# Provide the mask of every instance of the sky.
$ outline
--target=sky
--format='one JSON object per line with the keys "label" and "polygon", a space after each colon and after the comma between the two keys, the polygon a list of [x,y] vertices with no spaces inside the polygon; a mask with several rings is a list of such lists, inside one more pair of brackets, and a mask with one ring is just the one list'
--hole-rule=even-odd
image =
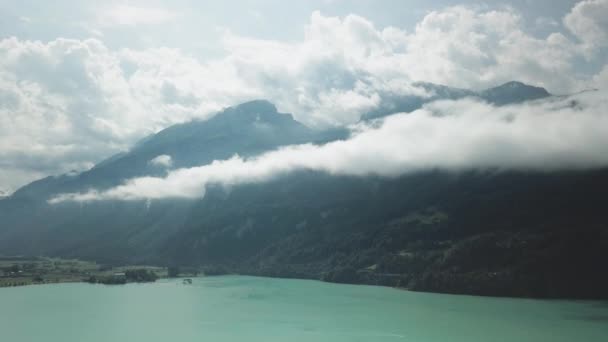
{"label": "sky", "polygon": [[[418,80],[478,90],[515,80],[544,87],[553,94],[567,94],[598,87],[600,95],[581,98],[590,110],[567,133],[579,138],[575,151],[562,145],[533,140],[501,131],[500,120],[484,130],[514,141],[536,144],[546,159],[533,154],[530,160],[562,161],[559,165],[581,164],[580,160],[564,160],[564,155],[590,151],[587,165],[604,161],[600,150],[590,148],[603,143],[601,130],[588,134],[593,122],[602,122],[602,94],[608,83],[608,0],[564,1],[534,0],[492,1],[357,1],[335,0],[291,1],[236,1],[206,2],[181,0],[167,1],[0,1],[0,191],[10,192],[31,181],[49,175],[85,170],[116,152],[127,150],[135,141],[176,123],[209,117],[222,108],[262,97],[276,104],[280,111],[293,113],[295,118],[313,128],[353,125],[363,115],[391,99],[419,91],[411,85]],[[432,121],[427,108],[411,118],[403,117],[392,124],[406,130],[413,125],[441,128],[446,122]],[[450,103],[470,114],[441,130],[447,135],[482,111],[495,111],[479,103]],[[547,107],[510,109],[514,116],[522,115],[521,133],[543,128],[530,114],[548,111]],[[422,157],[372,171],[381,174],[412,168],[430,162]],[[463,148],[478,156],[477,146],[488,140],[472,138]],[[567,117],[560,111],[554,133],[566,130]],[[351,164],[345,162],[340,172],[357,173]],[[155,162],[170,166],[170,158],[162,157]],[[324,164],[317,168],[337,172],[334,167]],[[315,161],[298,167],[317,167],[319,161]],[[428,147],[443,145],[427,140]],[[237,158],[229,164],[248,163]],[[473,156],[465,162],[479,163]],[[387,159],[399,160],[398,156],[388,155]],[[536,167],[521,161],[517,165]],[[548,141],[560,140],[551,134]],[[340,150],[329,145],[326,150]]]}

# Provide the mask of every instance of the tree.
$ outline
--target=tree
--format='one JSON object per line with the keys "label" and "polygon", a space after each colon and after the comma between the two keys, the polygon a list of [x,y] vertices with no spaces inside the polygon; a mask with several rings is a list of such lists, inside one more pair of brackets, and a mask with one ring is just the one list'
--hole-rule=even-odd
{"label": "tree", "polygon": [[168,277],[175,278],[173,277],[178,277],[180,273],[180,270],[178,266],[170,266],[168,269]]}
{"label": "tree", "polygon": [[125,272],[125,276],[127,280],[131,281],[140,282],[152,282],[157,281],[158,277],[155,272],[145,269],[137,269],[133,270],[128,270]]}

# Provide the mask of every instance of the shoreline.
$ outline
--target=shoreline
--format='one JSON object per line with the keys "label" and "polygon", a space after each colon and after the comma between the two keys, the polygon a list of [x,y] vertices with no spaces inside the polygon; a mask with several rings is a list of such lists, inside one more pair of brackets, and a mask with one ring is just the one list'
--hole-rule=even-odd
{"label": "shoreline", "polygon": [[[321,279],[272,276],[248,274],[230,273],[225,274],[193,275],[182,275],[175,277],[170,277],[166,276],[158,278],[158,280],[166,280],[173,279],[177,280],[182,279],[211,278],[233,276],[270,279],[291,280],[302,280],[318,282],[335,285],[365,286],[392,289],[400,291],[415,293],[443,295],[450,296],[479,297],[484,298],[509,299],[555,301],[608,302],[604,299],[598,298],[556,297],[538,297],[516,296],[505,296],[461,293],[430,291],[423,291],[415,290],[403,287],[391,286],[375,284],[357,283],[342,283],[327,281]],[[141,282],[133,281],[117,284],[90,283],[85,279],[73,279],[75,280],[64,279],[64,280],[41,282],[33,282],[9,286],[3,285],[0,281],[0,288],[19,287],[39,285],[52,285],[61,284],[80,283],[94,285],[103,285],[110,286],[123,285],[137,283],[154,283],[157,281]]]}
{"label": "shoreline", "polygon": [[[319,274],[281,274],[281,272],[259,272],[251,271],[241,268],[240,272],[229,267],[208,266],[198,267],[186,266],[174,267],[173,273],[169,268],[159,266],[143,265],[129,265],[115,266],[101,265],[94,262],[75,259],[67,259],[44,257],[0,257],[0,288],[67,283],[87,283],[113,285],[148,282],[158,279],[208,277],[232,275],[239,276],[249,276],[265,278],[312,280],[328,283],[387,287],[402,291],[482,297],[511,298],[516,298],[540,300],[597,300],[606,301],[606,298],[588,296],[583,293],[571,296],[531,295],[520,294],[516,295],[505,293],[477,293],[469,291],[460,291],[456,288],[440,290],[436,288],[413,288],[376,282],[373,278],[363,281],[340,279],[342,281],[334,281]],[[127,279],[127,272],[131,277]]]}
{"label": "shoreline", "polygon": [[92,283],[118,284],[130,282],[145,282],[168,277],[167,268],[158,266],[140,265],[129,265],[115,266],[101,265],[94,262],[72,259],[67,259],[44,257],[0,257],[0,288],[65,283],[75,283],[79,282]]}
{"label": "shoreline", "polygon": [[[551,297],[534,297],[512,296],[502,296],[474,294],[424,291],[413,290],[408,288],[383,285],[359,283],[343,283],[331,282],[318,279],[270,276],[246,274],[228,273],[226,274],[200,275],[186,275],[175,277],[159,277],[158,280],[168,280],[172,279],[176,280],[204,278],[229,277],[231,276],[240,277],[246,277],[268,279],[303,281],[311,281],[334,285],[342,285],[359,286],[379,288],[392,289],[399,291],[423,294],[468,297],[503,299],[507,300],[511,299],[520,300],[545,301],[552,301],[556,302],[563,301],[590,302],[608,302],[604,299],[598,298],[573,298]],[[149,283],[148,284],[156,283],[156,281],[146,282],[138,282],[134,281],[118,284],[91,283],[84,280],[61,280],[57,281],[25,284],[9,286],[4,286],[0,285],[0,288],[21,287],[41,285],[51,285],[81,283],[83,284],[113,286],[120,285]]]}

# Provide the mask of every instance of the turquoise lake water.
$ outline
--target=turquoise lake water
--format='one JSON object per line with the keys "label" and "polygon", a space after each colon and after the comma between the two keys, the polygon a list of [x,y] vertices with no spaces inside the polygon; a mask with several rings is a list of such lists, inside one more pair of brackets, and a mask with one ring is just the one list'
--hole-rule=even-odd
{"label": "turquoise lake water", "polygon": [[316,281],[276,279],[236,276],[195,278],[192,285],[183,285],[181,280],[165,280],[150,284],[132,284],[121,286],[78,284],[45,285],[0,289],[0,341],[23,342],[36,341],[56,342],[139,341],[145,342],[190,341],[334,341],[499,341],[519,342],[532,341],[608,341],[608,302],[552,301],[444,295],[412,292],[380,287],[330,284]]}

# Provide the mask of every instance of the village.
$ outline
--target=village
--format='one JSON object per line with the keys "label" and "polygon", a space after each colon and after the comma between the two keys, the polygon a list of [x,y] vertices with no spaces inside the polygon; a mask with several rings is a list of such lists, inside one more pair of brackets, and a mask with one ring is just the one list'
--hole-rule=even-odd
{"label": "village", "polygon": [[[31,258],[19,256],[0,256],[0,287],[7,287],[55,283],[83,282],[107,284],[124,284],[128,282],[151,282],[168,276],[168,268],[152,266],[120,266],[114,267],[81,260],[40,257]],[[178,275],[174,272],[173,276]]]}

